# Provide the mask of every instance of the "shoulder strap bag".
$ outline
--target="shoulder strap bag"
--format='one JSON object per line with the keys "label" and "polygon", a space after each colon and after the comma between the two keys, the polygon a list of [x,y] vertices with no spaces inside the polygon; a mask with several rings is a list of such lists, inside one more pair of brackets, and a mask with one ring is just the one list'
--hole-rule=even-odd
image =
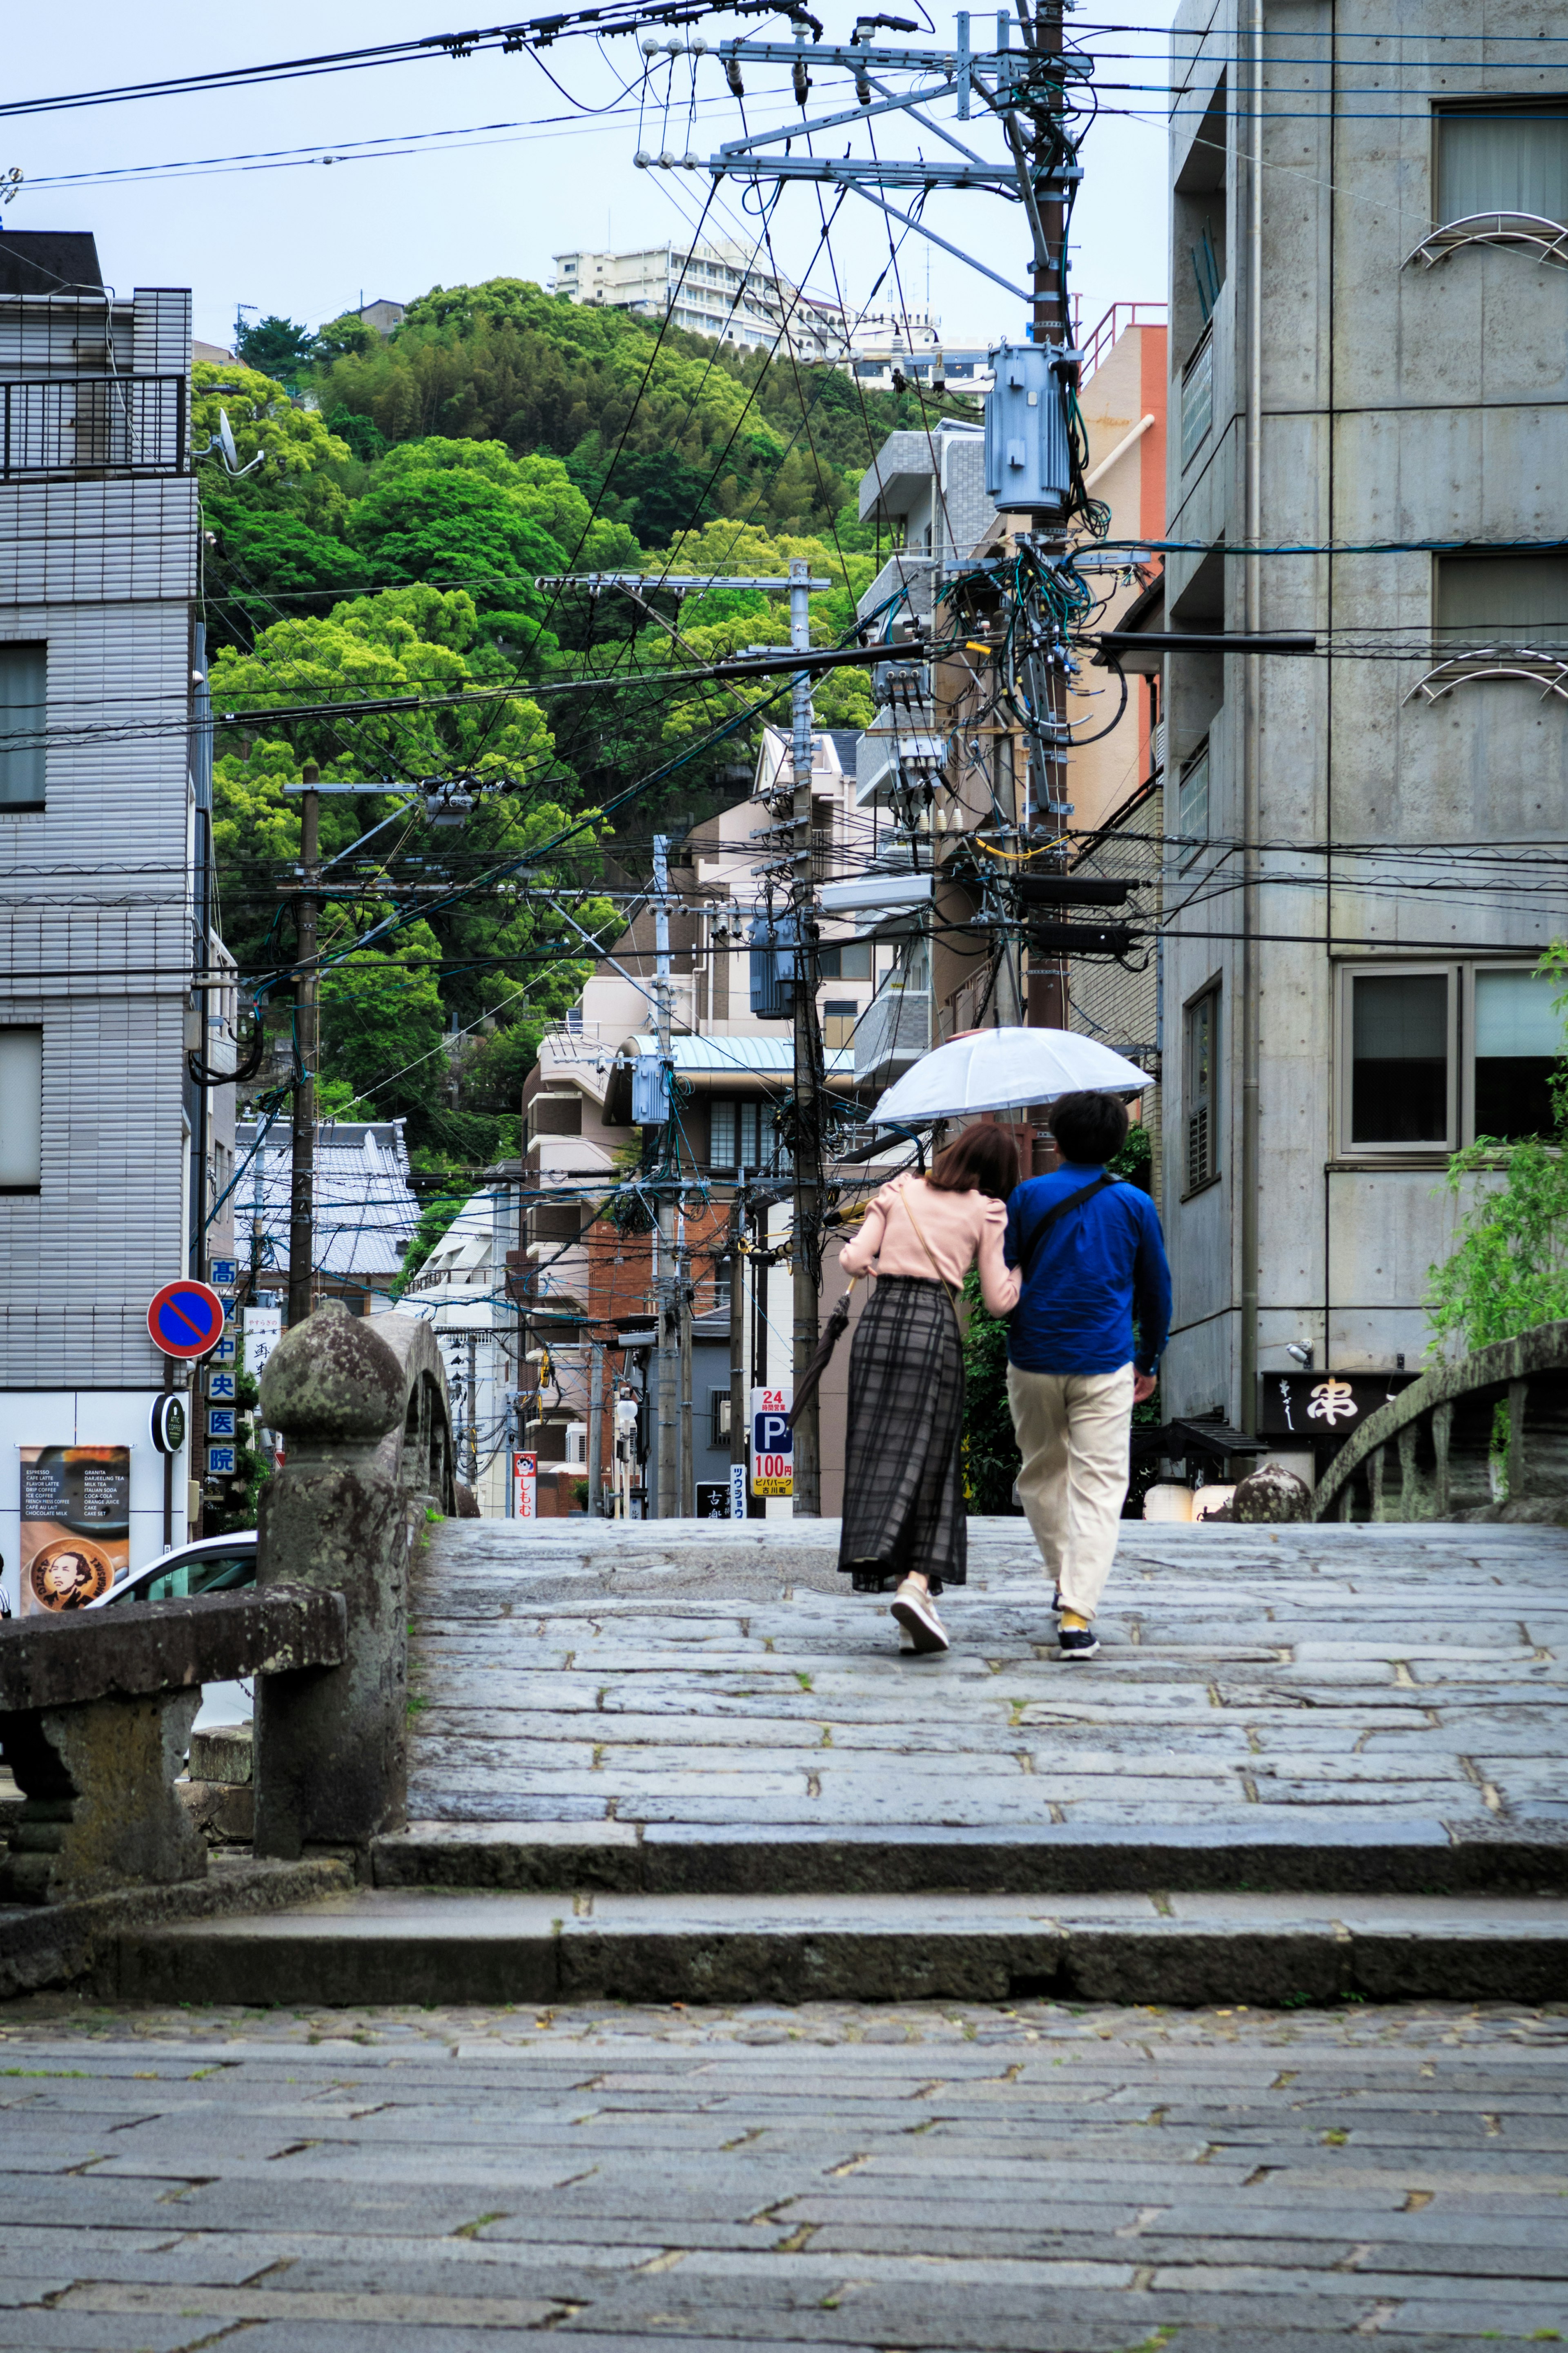
{"label": "shoulder strap bag", "polygon": [[1102,1190],[1121,1181],[1103,1171],[1095,1180],[1056,1203],[1043,1215],[1029,1236],[1022,1262],[1022,1281],[1025,1285],[1033,1278],[1044,1236],[1057,1221]]}

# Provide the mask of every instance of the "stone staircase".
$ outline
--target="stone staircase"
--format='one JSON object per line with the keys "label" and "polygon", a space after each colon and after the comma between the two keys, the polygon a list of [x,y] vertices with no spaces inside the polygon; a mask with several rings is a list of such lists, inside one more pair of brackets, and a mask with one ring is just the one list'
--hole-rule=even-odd
{"label": "stone staircase", "polygon": [[1110,2001],[1285,2003],[1434,1996],[1537,2002],[1568,1996],[1568,1768],[1564,1765],[1568,1531],[1458,1525],[1126,1529],[1094,1663],[1060,1664],[1037,1557],[1020,1520],[972,1522],[970,1585],[942,1604],[955,1647],[937,1660],[901,1655],[885,1607],[837,1577],[835,1523],[539,1524],[448,1522],[435,1529],[417,1572],[411,1683],[414,1736],[409,1829],[376,1841],[371,1887],[261,1918],[174,1925],[121,1939],[111,1989],[130,1998],[275,2002],[1017,1999],[1040,1993]]}

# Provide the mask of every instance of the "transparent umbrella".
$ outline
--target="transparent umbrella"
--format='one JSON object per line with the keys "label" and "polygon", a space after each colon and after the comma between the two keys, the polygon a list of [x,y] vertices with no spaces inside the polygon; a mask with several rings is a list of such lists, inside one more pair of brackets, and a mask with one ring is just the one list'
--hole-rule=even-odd
{"label": "transparent umbrella", "polygon": [[1048,1102],[1067,1093],[1092,1089],[1124,1095],[1139,1093],[1155,1083],[1149,1074],[1096,1039],[1058,1029],[1006,1027],[964,1033],[925,1055],[882,1095],[869,1116],[873,1124],[910,1124],[985,1110],[1018,1108]]}

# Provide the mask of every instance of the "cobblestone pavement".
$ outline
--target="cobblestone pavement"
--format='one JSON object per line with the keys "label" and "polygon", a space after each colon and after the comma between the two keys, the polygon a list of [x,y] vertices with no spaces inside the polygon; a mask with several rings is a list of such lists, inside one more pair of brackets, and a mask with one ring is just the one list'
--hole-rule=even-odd
{"label": "cobblestone pavement", "polygon": [[1331,2339],[1384,2338],[1408,2352],[1568,2339],[1568,2009],[1353,2008],[1283,2013],[960,2007],[261,2012],[103,2009],[41,1995],[0,2010],[0,2344],[10,2353],[169,2353],[230,2343],[248,2353],[464,2353],[549,2332],[598,2353],[689,2341],[752,2353],[810,2346],[874,2353],[1315,2352]]}
{"label": "cobblestone pavement", "polygon": [[944,1658],[901,1657],[884,1599],[851,1595],[836,1571],[837,1522],[642,1525],[453,1522],[436,1531],[417,1578],[414,1673],[420,1704],[410,1810],[434,1824],[632,1823],[663,1834],[933,1826],[1002,1832],[1056,1825],[1111,1833],[1164,1826],[1352,1844],[1397,1832],[1563,1836],[1568,1829],[1563,1723],[1568,1688],[1568,1530],[1458,1525],[1163,1529],[1128,1523],[1104,1609],[1101,1658],[1068,1671],[1058,1662],[1039,1559],[1022,1521],[972,1522],[970,1585],[942,1602],[955,1645]]}

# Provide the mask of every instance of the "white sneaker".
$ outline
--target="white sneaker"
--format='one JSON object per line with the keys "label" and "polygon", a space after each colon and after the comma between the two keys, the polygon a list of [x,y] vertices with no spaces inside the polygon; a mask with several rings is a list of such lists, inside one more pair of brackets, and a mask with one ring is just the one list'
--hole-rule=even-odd
{"label": "white sneaker", "polygon": [[928,1653],[947,1651],[950,1647],[949,1638],[942,1624],[928,1593],[909,1577],[900,1584],[890,1611],[892,1618],[910,1637],[916,1651]]}

